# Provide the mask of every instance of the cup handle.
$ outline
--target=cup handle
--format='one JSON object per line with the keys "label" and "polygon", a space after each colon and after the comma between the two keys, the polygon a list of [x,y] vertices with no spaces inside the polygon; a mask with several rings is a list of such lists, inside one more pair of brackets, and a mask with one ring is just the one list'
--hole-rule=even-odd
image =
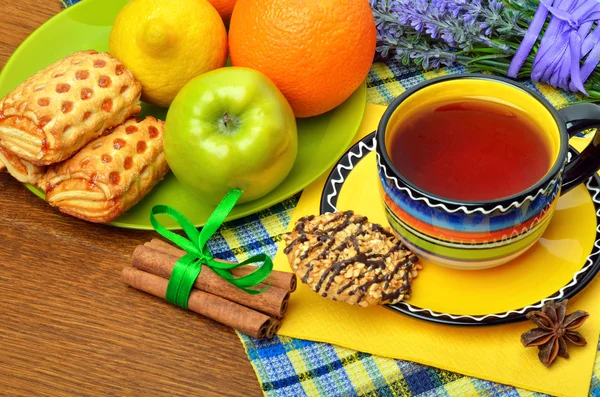
{"label": "cup handle", "polygon": [[[600,130],[598,130],[589,145],[578,155],[572,158],[570,162],[566,165],[563,176],[561,196],[588,179],[600,169]],[[577,133],[590,128],[600,127],[600,106],[590,103],[580,103],[560,109],[559,112],[565,121],[567,131],[571,138]]]}

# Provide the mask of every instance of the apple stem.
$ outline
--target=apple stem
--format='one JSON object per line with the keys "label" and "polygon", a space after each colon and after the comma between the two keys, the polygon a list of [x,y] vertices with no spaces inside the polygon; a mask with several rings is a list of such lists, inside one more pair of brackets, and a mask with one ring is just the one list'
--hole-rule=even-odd
{"label": "apple stem", "polygon": [[231,135],[235,134],[238,130],[240,126],[240,120],[234,116],[233,117],[226,113],[222,113],[224,114],[219,118],[218,123],[218,131],[224,135]]}
{"label": "apple stem", "polygon": [[230,116],[226,113],[224,113],[222,117],[223,122],[226,129],[228,130],[231,122],[231,120]]}

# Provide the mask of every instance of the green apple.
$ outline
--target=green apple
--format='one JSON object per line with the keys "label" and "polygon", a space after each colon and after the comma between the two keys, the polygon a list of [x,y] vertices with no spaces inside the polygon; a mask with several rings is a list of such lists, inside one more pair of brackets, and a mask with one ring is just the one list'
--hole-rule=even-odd
{"label": "green apple", "polygon": [[230,189],[241,188],[244,192],[239,202],[248,202],[266,195],[284,180],[291,170],[297,156],[297,127],[292,109],[283,95],[270,79],[260,72],[252,69],[240,67],[225,67],[200,75],[185,85],[172,102],[166,118],[164,138],[164,148],[167,162],[178,180],[205,202],[217,205]]}

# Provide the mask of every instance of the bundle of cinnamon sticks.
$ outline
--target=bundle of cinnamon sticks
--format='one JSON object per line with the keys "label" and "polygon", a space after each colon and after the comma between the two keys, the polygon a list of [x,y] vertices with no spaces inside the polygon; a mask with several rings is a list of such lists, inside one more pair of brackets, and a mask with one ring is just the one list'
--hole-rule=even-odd
{"label": "bundle of cinnamon sticks", "polygon": [[[256,287],[260,290],[270,283],[269,288],[263,293],[252,295],[238,288],[216,274],[208,266],[203,266],[192,291],[188,304],[190,310],[256,338],[272,338],[279,329],[281,320],[287,309],[290,293],[296,289],[296,274],[273,270],[264,283]],[[161,240],[154,239],[135,249],[132,259],[133,267],[125,267],[122,272],[122,281],[129,286],[161,298],[165,299],[169,277],[178,259],[185,255],[185,252]],[[240,277],[251,273],[256,267],[247,265],[230,270],[235,277]]]}

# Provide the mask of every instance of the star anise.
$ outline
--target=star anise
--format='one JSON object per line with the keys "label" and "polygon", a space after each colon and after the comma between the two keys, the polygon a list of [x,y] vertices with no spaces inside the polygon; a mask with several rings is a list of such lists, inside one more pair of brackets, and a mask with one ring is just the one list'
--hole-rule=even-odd
{"label": "star anise", "polygon": [[580,310],[570,314],[566,315],[568,300],[564,300],[558,304],[553,300],[544,304],[541,311],[534,311],[530,312],[525,316],[539,327],[528,331],[521,336],[521,341],[525,347],[536,346],[539,348],[539,352],[538,357],[543,364],[549,367],[558,356],[569,358],[567,347],[567,342],[577,346],[585,346],[586,342],[582,335],[576,331],[585,321],[589,317],[588,313]]}

